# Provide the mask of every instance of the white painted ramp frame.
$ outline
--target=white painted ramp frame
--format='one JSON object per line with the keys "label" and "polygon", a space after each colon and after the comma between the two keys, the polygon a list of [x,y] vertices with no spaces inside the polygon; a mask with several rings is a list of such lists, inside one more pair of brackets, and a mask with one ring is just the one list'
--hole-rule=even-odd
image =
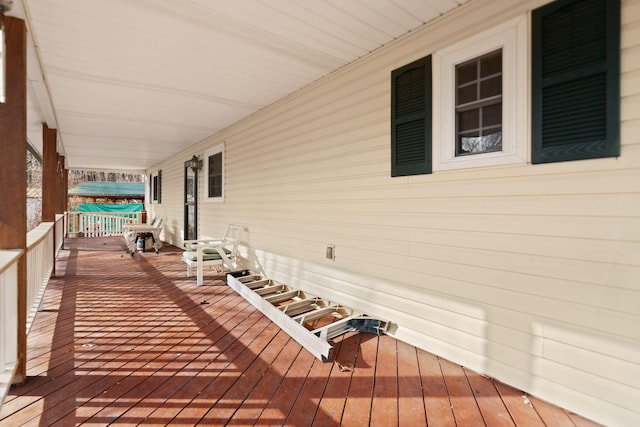
{"label": "white painted ramp frame", "polygon": [[[379,334],[388,330],[388,322],[371,317],[343,306],[309,294],[291,287],[254,274],[238,277],[228,273],[227,278],[227,284],[275,323],[283,330],[317,358],[323,361],[329,360],[332,356],[333,346],[327,341],[349,331],[369,332]],[[336,320],[312,330],[305,327],[305,323],[333,317]],[[275,304],[287,302],[279,307]]]}

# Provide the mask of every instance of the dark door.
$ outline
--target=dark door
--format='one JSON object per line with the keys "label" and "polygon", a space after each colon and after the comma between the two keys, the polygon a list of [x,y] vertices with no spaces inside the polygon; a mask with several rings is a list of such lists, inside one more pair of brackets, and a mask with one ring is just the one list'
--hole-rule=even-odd
{"label": "dark door", "polygon": [[184,196],[184,240],[193,240],[197,239],[197,210],[198,178],[197,169],[195,170],[191,167],[185,165]]}

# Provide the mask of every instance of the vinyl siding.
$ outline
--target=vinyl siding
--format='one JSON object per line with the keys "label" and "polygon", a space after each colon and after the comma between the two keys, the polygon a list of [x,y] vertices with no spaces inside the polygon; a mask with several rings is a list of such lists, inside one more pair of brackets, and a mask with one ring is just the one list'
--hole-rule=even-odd
{"label": "vinyl siding", "polygon": [[[529,12],[546,1],[478,0],[316,82],[147,171],[163,170],[162,203],[147,206],[148,211],[168,217],[163,239],[179,246],[183,239],[183,161],[225,142],[225,202],[203,203],[203,170],[200,174],[199,236],[221,235],[229,222],[246,226],[244,253],[254,269],[262,269],[271,277],[390,320],[394,325],[393,336],[513,385],[600,422],[611,425],[640,425],[640,220],[640,0],[627,0],[622,3],[621,157],[536,165],[526,164],[435,172],[429,175],[390,178],[390,71],[495,25]],[[325,246],[335,244],[336,261],[324,260]]]}

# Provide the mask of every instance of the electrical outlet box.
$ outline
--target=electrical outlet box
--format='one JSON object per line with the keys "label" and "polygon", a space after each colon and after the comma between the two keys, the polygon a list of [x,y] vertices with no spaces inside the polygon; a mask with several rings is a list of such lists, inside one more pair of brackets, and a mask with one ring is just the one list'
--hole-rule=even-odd
{"label": "electrical outlet box", "polygon": [[326,251],[325,255],[326,259],[333,260],[335,260],[335,245],[329,245],[326,247]]}

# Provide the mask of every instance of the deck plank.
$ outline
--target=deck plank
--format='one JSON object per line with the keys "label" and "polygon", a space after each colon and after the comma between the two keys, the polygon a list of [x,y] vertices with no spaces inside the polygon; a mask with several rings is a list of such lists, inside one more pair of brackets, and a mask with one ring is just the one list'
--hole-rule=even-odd
{"label": "deck plank", "polygon": [[377,360],[378,337],[364,332],[361,336],[359,351],[355,361],[354,370],[348,392],[349,397],[346,402],[342,418],[342,425],[347,426],[363,426],[369,424],[371,417],[371,403],[373,396],[373,392],[376,358]]}
{"label": "deck plank", "polygon": [[403,426],[427,425],[426,415],[422,393],[416,348],[400,341],[397,342],[398,356],[398,410],[398,425]]}
{"label": "deck plank", "polygon": [[495,381],[495,385],[505,405],[516,425],[520,427],[545,427],[544,423],[529,401],[528,396],[504,384]]}
{"label": "deck plank", "polygon": [[379,425],[398,425],[398,365],[396,344],[396,340],[386,335],[383,335],[378,338],[378,346],[372,403],[371,416],[372,421]]}
{"label": "deck plank", "polygon": [[285,377],[293,362],[302,350],[301,346],[290,337],[287,342],[283,345],[282,350],[278,355],[268,370],[262,376],[251,392],[229,420],[228,425],[245,425],[258,419],[267,406],[273,403],[273,396],[280,384],[284,381]]}
{"label": "deck plank", "polygon": [[174,423],[181,423],[187,425],[198,423],[233,384],[250,364],[256,359],[256,355],[270,342],[278,328],[265,317],[261,315],[259,319],[233,344],[226,350],[224,356],[215,360],[217,375],[213,375],[188,406],[178,413],[174,419]]}
{"label": "deck plank", "polygon": [[507,413],[518,426],[533,424],[536,420],[550,426],[597,426],[590,421],[531,397],[527,405],[523,393],[390,337],[354,332],[334,339],[335,359],[322,364],[224,283],[223,277],[207,274],[205,286],[195,287],[195,278],[186,278],[178,249],[166,244],[159,253],[126,254],[121,238],[70,239],[58,262],[56,277],[52,278],[43,297],[45,310],[37,314],[28,339],[27,382],[11,389],[0,411],[0,426],[122,425],[212,424],[259,425],[434,425],[502,425]]}
{"label": "deck plank", "polygon": [[471,389],[464,371],[462,367],[443,359],[440,359],[440,364],[444,377],[456,424],[459,426],[481,426],[485,425],[484,421],[472,390]]}
{"label": "deck plank", "polygon": [[[129,340],[122,343],[127,354],[123,357],[132,359],[134,371],[141,358],[147,363],[144,367],[145,374],[150,376],[141,381],[133,375],[121,378],[114,385],[113,381],[105,383],[98,381],[82,392],[86,395],[81,402],[68,402],[66,405],[77,406],[75,413],[69,413],[59,422],[82,422],[91,417],[102,420],[107,420],[117,419],[126,408],[115,410],[109,407],[110,402],[122,401],[128,390],[141,386],[145,389],[151,386],[147,382],[154,381],[154,374],[162,369],[166,372],[175,372],[179,367],[169,368],[172,357],[163,362],[167,350],[171,349],[176,354],[185,350],[178,345],[190,336],[180,337],[184,332],[172,331],[173,318],[154,317],[140,319],[135,323],[139,325],[136,335]],[[135,346],[135,342],[148,342],[149,339],[162,340],[152,346]],[[164,335],[153,331],[162,328],[163,323],[170,329]],[[92,404],[95,397],[100,399],[100,405]],[[177,362],[181,370],[187,362]],[[129,401],[136,402],[137,398],[128,396]],[[126,365],[119,370],[127,369]],[[54,415],[49,415],[52,420]],[[145,339],[145,334],[149,335]],[[99,344],[99,340],[94,340]]]}
{"label": "deck plank", "polygon": [[359,346],[361,334],[355,333],[350,333],[340,338],[340,345],[336,354],[326,388],[319,405],[318,412],[314,421],[314,425],[320,426],[337,425],[341,422],[347,396],[344,391],[349,389]]}
{"label": "deck plank", "polygon": [[[176,392],[186,387],[193,377],[206,376],[206,369],[210,362],[209,352],[213,349],[213,345],[221,334],[210,334],[194,341],[191,350],[183,355],[188,361],[187,367],[172,374],[164,384],[156,389],[122,416],[119,422],[124,418],[132,425],[137,425],[141,423],[148,423],[160,414],[163,408],[174,408],[172,418],[182,407],[180,403],[181,399],[176,396]],[[236,322],[242,317],[233,309],[238,307],[236,299],[234,304],[227,304],[212,315],[220,325],[216,330],[223,331],[227,328],[231,329]],[[154,418],[150,415],[156,411]]]}
{"label": "deck plank", "polygon": [[[536,411],[544,421],[547,426],[562,427],[575,427],[576,425],[571,419],[570,415],[565,410],[529,395],[528,398]],[[595,427],[595,423],[590,426]]]}
{"label": "deck plank", "polygon": [[285,421],[285,425],[312,425],[321,399],[326,387],[330,372],[333,364],[323,362],[317,359],[315,359],[305,381],[302,386],[298,395]]}
{"label": "deck plank", "polygon": [[283,425],[291,409],[291,402],[294,402],[301,389],[312,366],[315,359],[313,355],[307,351],[301,350],[287,372],[285,377],[278,387],[267,407],[262,412],[256,421],[257,425]]}
{"label": "deck plank", "polygon": [[435,424],[445,427],[456,427],[455,419],[453,415],[452,406],[449,396],[443,373],[441,368],[439,359],[434,355],[421,350],[417,350],[417,354],[421,378],[421,383],[423,390],[423,396],[427,421],[428,424]]}
{"label": "deck plank", "polygon": [[483,417],[485,424],[489,426],[504,427],[514,427],[515,425],[509,413],[506,409],[500,395],[491,380],[467,369],[463,369],[475,396],[476,401]]}
{"label": "deck plank", "polygon": [[586,419],[583,417],[573,413],[568,414],[570,418],[574,423],[576,427],[602,427],[602,425],[593,421]]}
{"label": "deck plank", "polygon": [[180,402],[180,404],[163,405],[154,410],[147,416],[147,420],[171,420],[175,418],[198,397],[200,393],[228,364],[223,360],[218,362],[217,357],[226,353],[231,354],[235,351],[233,346],[242,346],[238,341],[238,336],[240,337],[262,316],[254,311],[248,309],[238,312],[228,321],[224,323],[224,327],[218,328],[208,338],[210,345],[206,350],[196,356],[195,361],[196,365],[203,368],[195,372],[183,386],[172,394],[169,399],[172,402]]}
{"label": "deck plank", "polygon": [[[243,405],[249,395],[262,377],[269,369],[271,365],[289,339],[288,335],[281,330],[275,332],[275,337],[267,343],[263,350],[259,353],[254,355],[253,360],[249,354],[243,365],[240,361],[235,367],[243,370],[242,380],[237,377],[227,377],[227,383],[234,382],[209,411],[205,415],[200,422],[204,424],[226,424]],[[244,420],[244,423],[250,424],[250,420]],[[219,383],[217,389],[222,388]]]}

